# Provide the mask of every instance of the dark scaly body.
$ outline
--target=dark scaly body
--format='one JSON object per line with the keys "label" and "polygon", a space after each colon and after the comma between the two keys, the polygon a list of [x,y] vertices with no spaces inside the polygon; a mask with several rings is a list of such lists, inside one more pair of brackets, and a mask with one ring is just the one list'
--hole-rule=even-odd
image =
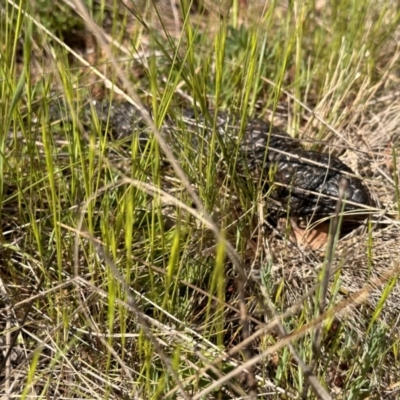
{"label": "dark scaly body", "polygon": [[[338,158],[326,153],[305,150],[299,141],[293,139],[286,133],[259,119],[249,119],[246,123],[242,133],[240,129],[241,120],[224,112],[219,112],[215,126],[219,131],[222,138],[227,137],[238,144],[241,155],[241,159],[245,161],[246,168],[250,175],[255,175],[257,179],[262,173],[262,180],[267,183],[264,187],[268,191],[271,176],[277,186],[270,196],[283,210],[290,206],[290,214],[295,215],[309,217],[313,215],[320,217],[334,213],[341,184],[345,189],[346,211],[359,209],[357,204],[369,205],[370,201],[369,192],[360,179],[354,176],[354,172]],[[198,124],[191,111],[186,113],[188,123]],[[269,174],[272,168],[274,173]]]}
{"label": "dark scaly body", "polygon": [[[335,210],[341,184],[345,187],[346,211],[359,209],[358,205],[369,205],[370,199],[369,192],[359,178],[355,177],[353,171],[339,159],[326,153],[305,150],[300,143],[284,132],[259,119],[249,119],[242,133],[240,129],[240,118],[225,112],[218,112],[215,126],[225,147],[225,157],[230,151],[239,150],[238,168],[258,180],[261,175],[266,191],[271,186],[270,177],[276,183],[275,188],[270,195],[274,203],[284,211],[289,207],[290,214],[304,217],[332,215]],[[130,136],[136,127],[146,127],[140,114],[130,103],[117,103],[99,102],[95,106],[101,120],[108,122],[114,135],[119,138]],[[187,109],[167,120],[167,128],[163,129],[167,134],[167,142],[170,135],[178,142],[182,124],[174,124],[174,118],[180,118],[195,135],[210,135],[213,129],[213,110],[205,118],[192,110]],[[148,133],[143,133],[140,139],[146,141]],[[195,147],[199,139],[193,140]]]}

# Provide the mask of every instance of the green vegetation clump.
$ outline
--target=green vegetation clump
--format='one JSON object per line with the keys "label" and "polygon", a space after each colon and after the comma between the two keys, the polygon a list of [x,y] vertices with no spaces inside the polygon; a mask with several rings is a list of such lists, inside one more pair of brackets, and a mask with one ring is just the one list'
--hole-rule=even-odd
{"label": "green vegetation clump", "polygon": [[[189,399],[286,398],[350,399],[397,398],[400,288],[398,278],[400,259],[399,243],[398,146],[399,12],[393,1],[288,2],[198,2],[142,1],[124,4],[108,1],[74,3],[42,0],[31,4],[7,2],[0,10],[4,18],[0,18],[0,119],[1,289],[0,339],[3,351],[0,357],[1,393],[21,398],[185,398]],[[363,179],[374,200],[361,227],[341,235],[292,219],[288,212],[275,219],[262,184],[239,170],[234,145],[224,154],[217,130],[193,142],[193,129],[181,115],[186,107],[195,109],[194,119],[202,112],[213,126],[219,108],[239,114],[238,125],[246,123],[247,118],[258,117],[289,133],[307,148],[336,155]],[[138,112],[126,115],[127,135],[113,128],[111,110],[127,101],[136,104]],[[74,42],[82,33],[86,39],[75,47]]]}

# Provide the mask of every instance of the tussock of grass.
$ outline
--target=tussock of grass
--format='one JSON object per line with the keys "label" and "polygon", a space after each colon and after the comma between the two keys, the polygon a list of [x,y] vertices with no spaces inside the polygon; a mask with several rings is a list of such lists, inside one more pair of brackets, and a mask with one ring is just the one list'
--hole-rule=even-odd
{"label": "tussock of grass", "polygon": [[[291,3],[291,8],[261,2],[241,3],[181,2],[179,8],[169,2],[138,2],[134,7],[111,4],[76,4],[74,10],[63,3],[63,18],[42,14],[38,8],[7,2],[1,12],[0,32],[3,42],[0,51],[1,179],[0,192],[2,225],[1,246],[1,392],[13,397],[30,398],[254,398],[257,394],[266,398],[396,398],[399,377],[398,358],[399,270],[398,119],[398,11],[391,1]],[[377,203],[367,224],[347,236],[332,240],[325,250],[311,251],[290,243],[290,231],[274,232],[262,225],[268,211],[257,184],[236,174],[236,154],[215,157],[221,152],[220,139],[216,131],[196,149],[193,145],[191,128],[182,122],[181,109],[189,104],[214,121],[218,107],[237,111],[244,116],[258,115],[281,126],[311,149],[335,152],[364,179]],[[116,139],[105,110],[99,117],[94,104],[88,116],[87,103],[95,97],[108,99],[111,105],[126,99],[136,104],[147,128],[132,124],[132,135]],[[175,126],[171,133],[164,129],[172,117]],[[150,136],[146,146],[140,144],[141,134]],[[81,38],[79,48],[73,48],[74,36]]]}

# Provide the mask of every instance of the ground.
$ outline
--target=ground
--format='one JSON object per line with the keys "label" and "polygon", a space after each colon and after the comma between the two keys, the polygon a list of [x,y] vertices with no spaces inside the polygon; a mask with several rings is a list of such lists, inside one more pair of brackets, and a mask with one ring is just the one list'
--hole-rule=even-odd
{"label": "ground", "polygon": [[[0,282],[1,294],[1,393],[10,398],[154,398],[235,399],[242,398],[397,399],[400,376],[398,356],[400,285],[398,158],[399,142],[399,13],[393,1],[290,2],[289,6],[272,2],[153,1],[84,3],[40,0],[21,7],[9,2],[1,6],[0,103],[2,126],[0,169],[2,184],[0,192],[2,222]],[[353,169],[368,188],[373,200],[358,228],[329,235],[329,222],[322,228],[309,227],[285,214],[272,220],[269,205],[255,184],[223,172],[211,153],[204,156],[183,139],[181,154],[167,153],[172,144],[162,140],[164,123],[180,108],[193,107],[226,109],[271,122],[302,142],[305,148],[332,153]],[[81,114],[90,101],[104,99],[116,104],[126,101],[151,109],[151,115],[141,115],[151,126],[152,139],[144,150],[138,145],[139,125],[128,138],[110,134],[109,120]]]}

